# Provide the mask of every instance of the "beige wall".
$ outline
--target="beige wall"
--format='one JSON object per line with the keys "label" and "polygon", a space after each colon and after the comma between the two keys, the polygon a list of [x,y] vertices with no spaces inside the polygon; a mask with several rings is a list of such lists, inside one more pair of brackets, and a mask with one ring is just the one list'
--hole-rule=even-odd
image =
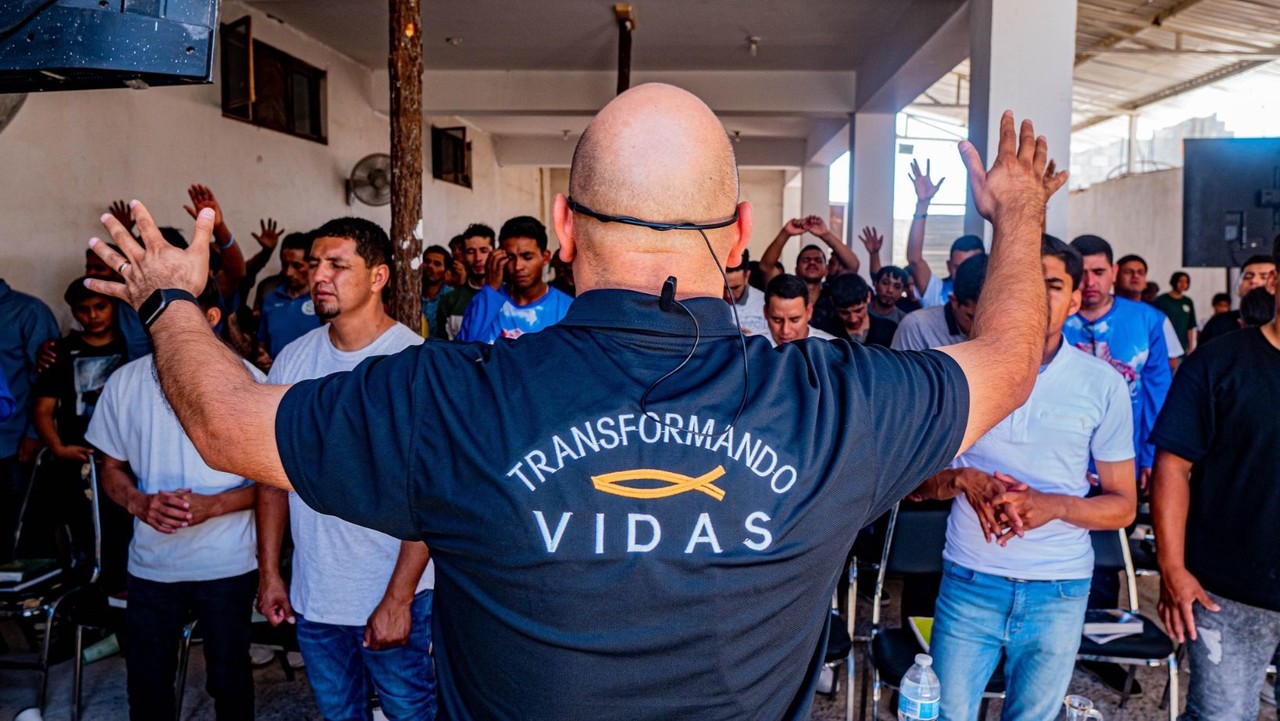
{"label": "beige wall", "polygon": [[[389,151],[388,118],[374,111],[370,96],[371,71],[323,45],[237,3],[226,2],[221,10],[224,21],[234,20],[249,12],[254,18],[254,36],[327,71],[327,146],[222,117],[219,85],[189,87],[34,94],[0,136],[0,165],[5,179],[0,199],[0,276],[16,288],[40,296],[62,317],[62,294],[68,282],[82,272],[85,240],[103,230],[96,220],[112,199],[142,199],[160,222],[188,229],[191,221],[182,209],[188,184],[199,181],[213,187],[246,255],[259,249],[251,237],[261,217],[273,216],[289,230],[305,230],[339,215],[363,216],[388,227],[389,207],[347,206],[344,181],[354,164],[366,154]],[[424,181],[424,231],[427,242],[445,242],[470,222],[483,221],[495,226],[517,213],[539,215],[541,185],[537,169],[497,167],[490,137],[470,129],[467,136],[473,143],[474,191],[442,183],[427,177]]]}
{"label": "beige wall", "polygon": [[1176,270],[1186,270],[1191,278],[1191,295],[1200,321],[1212,312],[1211,301],[1213,294],[1227,290],[1225,270],[1213,268],[1183,268],[1182,263],[1182,169],[1139,174],[1094,185],[1070,194],[1069,240],[1080,234],[1094,234],[1108,239],[1117,257],[1129,254],[1141,255],[1149,264],[1149,279],[1159,284],[1162,293],[1169,289],[1169,277]]}

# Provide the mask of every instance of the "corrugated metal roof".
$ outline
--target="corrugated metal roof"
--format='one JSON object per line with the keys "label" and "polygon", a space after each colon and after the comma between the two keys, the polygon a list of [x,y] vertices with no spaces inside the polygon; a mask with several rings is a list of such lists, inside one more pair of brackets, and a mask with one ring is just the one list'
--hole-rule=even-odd
{"label": "corrugated metal roof", "polygon": [[[1079,0],[1076,35],[1077,51],[1073,95],[1073,126],[1079,130],[1212,82],[1264,66],[1280,58],[1280,0]],[[959,120],[967,114],[969,63],[965,61],[927,91],[918,104]]]}

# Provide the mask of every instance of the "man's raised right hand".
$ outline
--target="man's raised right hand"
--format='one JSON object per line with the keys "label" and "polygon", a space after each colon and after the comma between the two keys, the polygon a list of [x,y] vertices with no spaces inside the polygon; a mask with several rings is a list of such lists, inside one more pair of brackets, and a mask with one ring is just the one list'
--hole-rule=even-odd
{"label": "man's raised right hand", "polygon": [[116,270],[123,282],[89,279],[84,282],[90,290],[124,300],[136,309],[156,290],[172,288],[184,289],[199,297],[209,280],[208,266],[215,211],[208,207],[198,211],[190,245],[186,250],[169,245],[143,204],[135,200],[130,205],[140,236],[145,244],[145,249],[111,214],[104,214],[101,219],[121,253],[112,250],[107,243],[96,237],[89,240],[89,246],[108,266]]}
{"label": "man's raised right hand", "polygon": [[1013,111],[1005,111],[1000,122],[999,142],[996,157],[990,169],[985,169],[982,160],[975,147],[967,140],[959,142],[959,151],[968,170],[972,199],[977,210],[988,221],[994,222],[997,217],[1010,213],[1041,216],[1049,195],[1066,180],[1066,170],[1047,177],[1047,141],[1043,136],[1037,137],[1031,120],[1022,120],[1019,134],[1015,134]]}

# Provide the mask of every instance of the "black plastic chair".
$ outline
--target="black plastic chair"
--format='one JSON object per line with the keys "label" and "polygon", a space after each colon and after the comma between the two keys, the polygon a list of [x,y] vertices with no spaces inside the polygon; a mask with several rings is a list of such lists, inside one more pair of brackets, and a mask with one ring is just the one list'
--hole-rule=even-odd
{"label": "black plastic chair", "polygon": [[[882,690],[885,686],[896,690],[902,678],[914,663],[915,654],[925,653],[912,631],[904,628],[884,629],[881,625],[881,598],[886,574],[937,574],[943,571],[942,552],[945,544],[948,510],[938,509],[902,511],[899,504],[894,507],[891,513],[872,603],[872,625],[868,667],[872,676],[871,695],[873,719],[879,719],[879,704]],[[988,682],[979,716],[985,717],[987,704],[991,698],[1005,698],[1005,683],[1000,664]]]}
{"label": "black plastic chair", "polygon": [[[32,660],[0,658],[0,669],[33,670],[40,674],[40,683],[37,694],[37,707],[43,715],[47,694],[51,650],[59,619],[59,608],[66,598],[80,587],[80,583],[64,568],[59,574],[20,590],[0,590],[0,620],[13,620],[18,623],[30,646],[35,650],[36,658]],[[48,456],[47,450],[38,455],[19,513],[19,521],[12,540],[16,558],[18,550],[24,546],[24,531],[29,532],[33,530],[27,522],[28,513],[32,511],[32,498],[35,480]],[[43,634],[36,633],[38,622],[43,622]]]}
{"label": "black plastic chair", "polygon": [[1119,704],[1122,709],[1130,697],[1130,690],[1138,663],[1153,667],[1164,665],[1168,667],[1168,685],[1166,691],[1166,700],[1170,721],[1176,721],[1178,714],[1179,679],[1175,643],[1154,621],[1139,613],[1135,571],[1126,532],[1122,529],[1114,531],[1094,531],[1090,534],[1095,556],[1095,568],[1100,571],[1123,572],[1126,580],[1128,611],[1142,618],[1143,633],[1119,638],[1103,645],[1082,637],[1078,656],[1079,660],[1122,664],[1129,668]]}

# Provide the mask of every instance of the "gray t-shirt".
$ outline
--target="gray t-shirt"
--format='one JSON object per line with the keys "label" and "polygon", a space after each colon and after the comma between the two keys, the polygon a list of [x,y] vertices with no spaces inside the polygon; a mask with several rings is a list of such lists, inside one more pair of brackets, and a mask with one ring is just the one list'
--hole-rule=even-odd
{"label": "gray t-shirt", "polygon": [[[289,493],[290,525],[295,545],[290,600],[294,609],[312,621],[336,625],[363,626],[384,595],[400,551],[400,541],[390,535],[352,524],[335,516],[318,513],[301,501],[295,493]],[[348,352],[337,349],[331,341],[327,324],[307,333],[284,348],[273,364],[267,382],[274,384],[290,384],[353,369],[368,357],[393,355],[408,347],[421,344],[422,338],[398,322],[365,348]],[[429,564],[418,584],[416,591],[434,588],[434,564]],[[317,437],[313,440],[317,451],[329,440]]]}
{"label": "gray t-shirt", "polygon": [[944,347],[967,341],[967,337],[959,328],[950,309],[950,303],[914,311],[903,318],[892,341],[891,348],[897,350],[921,350]]}

